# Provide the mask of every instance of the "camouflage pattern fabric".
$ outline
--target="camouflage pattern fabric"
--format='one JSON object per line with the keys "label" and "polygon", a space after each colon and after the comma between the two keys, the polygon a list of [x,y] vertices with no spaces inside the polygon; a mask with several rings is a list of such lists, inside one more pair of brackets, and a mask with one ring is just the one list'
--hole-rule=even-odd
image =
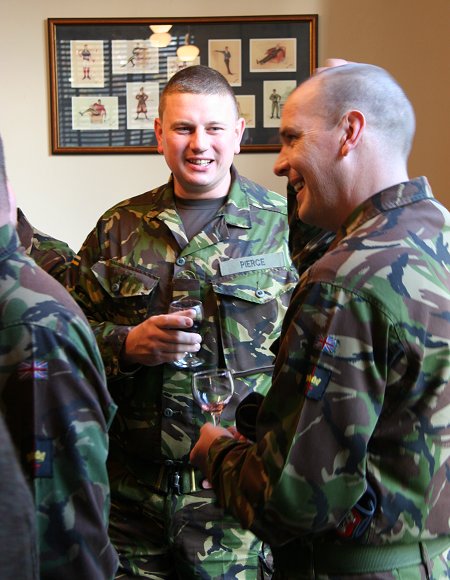
{"label": "camouflage pattern fabric", "polygon": [[[335,232],[326,231],[315,226],[311,226],[303,222],[298,216],[298,206],[296,198],[296,191],[288,182],[287,189],[287,200],[289,231],[289,237],[288,241],[291,258],[297,271],[300,276],[325,253],[335,238]],[[275,355],[278,353],[280,337],[271,345],[271,350]]]}
{"label": "camouflage pattern fabric", "polygon": [[33,227],[27,219],[22,210],[18,207],[17,212],[17,231],[20,241],[26,252],[40,267],[54,278],[63,283],[67,269],[76,253],[64,242],[51,237]]}
{"label": "camouflage pattern fabric", "polygon": [[0,405],[34,497],[38,538],[41,579],[113,579],[117,566],[117,555],[108,538],[107,531],[110,498],[106,462],[108,448],[107,429],[114,415],[115,406],[107,390],[102,361],[91,330],[83,314],[63,287],[44,272],[24,253],[13,226],[0,227]]}
{"label": "camouflage pattern fabric", "polygon": [[[248,580],[263,579],[260,558],[261,542],[252,534],[240,528],[235,519],[220,508],[212,490],[200,490],[194,493],[176,494],[161,494],[131,476],[129,471],[111,469],[112,487],[116,490],[113,494],[110,527],[111,537],[120,555],[121,566],[117,578],[139,577],[188,579],[193,578],[240,578]],[[123,477],[119,484],[116,476],[121,472]]]}
{"label": "camouflage pattern fabric", "polygon": [[[272,385],[258,415],[255,444],[220,438],[210,447],[208,477],[213,483],[219,499],[243,524],[272,545],[277,578],[300,578],[300,565],[308,567],[308,546],[314,551],[321,543],[346,546],[356,558],[357,546],[389,546],[412,545],[438,537],[449,541],[450,469],[448,446],[450,431],[450,213],[434,199],[425,177],[381,191],[355,210],[338,233],[331,249],[302,276],[286,315]],[[423,564],[410,564],[397,574],[394,567],[376,574],[352,573],[351,578],[426,578]],[[354,508],[371,489],[374,493],[374,512],[359,535]],[[432,579],[449,578],[447,554],[444,550],[430,564]],[[303,578],[348,578],[325,569],[315,575],[310,569]]]}
{"label": "camouflage pattern fabric", "polygon": [[[190,373],[165,365],[139,368],[127,374],[121,371],[119,362],[120,352],[129,329],[150,315],[166,313],[171,299],[186,294],[202,299],[205,310],[205,322],[202,326],[203,341],[200,356],[206,357],[206,366],[225,366],[236,372],[236,394],[223,416],[225,424],[234,420],[234,407],[244,395],[254,390],[265,393],[270,384],[274,358],[269,347],[279,335],[283,318],[298,277],[290,259],[287,240],[286,199],[240,176],[232,168],[232,183],[227,201],[203,231],[188,240],[175,206],[172,181],[159,188],[118,204],[105,213],[81,249],[78,266],[73,272],[74,295],[92,323],[106,367],[110,390],[119,407],[118,416],[111,430],[112,470],[122,465],[131,479],[136,478],[152,490],[169,497],[172,490],[161,470],[166,471],[164,460],[178,460],[187,468],[189,451],[198,437],[199,427],[208,419],[192,401]],[[219,519],[212,494],[208,501],[199,501],[206,513],[195,517],[219,520],[208,524],[208,542],[193,527],[192,537],[200,542],[196,550],[192,550],[202,574],[222,558],[222,566],[232,566],[235,557],[224,547],[232,540],[237,551],[236,534],[254,561],[254,536],[236,529],[229,533],[222,529],[223,512]],[[118,502],[133,501],[135,490],[134,484],[116,486],[114,477],[112,492]],[[157,549],[167,550],[167,541],[160,537]],[[185,482],[183,493],[188,493],[195,488]],[[190,531],[186,520],[184,534],[188,539]]]}

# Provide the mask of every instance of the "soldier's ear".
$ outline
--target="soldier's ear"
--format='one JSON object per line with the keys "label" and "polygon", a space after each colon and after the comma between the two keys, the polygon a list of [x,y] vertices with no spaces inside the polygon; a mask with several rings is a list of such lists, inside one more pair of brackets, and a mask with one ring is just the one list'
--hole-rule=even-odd
{"label": "soldier's ear", "polygon": [[160,118],[155,118],[154,125],[154,129],[156,138],[158,143],[157,148],[158,153],[163,154],[164,152],[163,148],[162,129],[162,122]]}
{"label": "soldier's ear", "polygon": [[341,138],[341,154],[343,157],[347,156],[350,152],[358,146],[365,129],[366,121],[363,113],[357,110],[353,110],[347,112],[342,119],[341,123],[341,127],[343,131],[343,134]]}
{"label": "soldier's ear", "polygon": [[245,127],[245,122],[244,118],[238,118],[236,122],[235,132],[236,136],[235,145],[235,149],[234,151],[237,155],[240,151],[240,145]]}

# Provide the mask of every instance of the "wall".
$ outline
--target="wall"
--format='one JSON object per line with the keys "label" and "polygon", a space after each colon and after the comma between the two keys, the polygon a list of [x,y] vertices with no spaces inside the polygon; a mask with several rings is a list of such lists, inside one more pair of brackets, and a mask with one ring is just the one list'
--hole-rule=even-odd
{"label": "wall", "polygon": [[[23,210],[37,227],[67,241],[76,251],[101,212],[121,199],[140,193],[167,180],[168,171],[163,159],[156,155],[51,156],[50,151],[46,19],[52,17],[136,17],[261,15],[274,13],[273,0],[230,0],[226,3],[208,3],[207,13],[201,0],[167,0],[163,3],[150,0],[108,0],[65,2],[58,0],[0,0],[0,50],[2,87],[0,93],[0,130],[5,144],[9,176]],[[427,175],[438,198],[450,208],[449,176],[450,168],[448,154],[450,150],[449,63],[448,25],[450,13],[450,0],[436,0],[426,3],[408,0],[282,0],[276,3],[277,14],[319,14],[319,65],[330,55],[385,66],[399,80],[412,100],[418,119],[417,135],[410,163],[410,176]],[[285,192],[285,181],[271,174],[276,154],[241,154],[235,162],[241,172],[280,192]]]}

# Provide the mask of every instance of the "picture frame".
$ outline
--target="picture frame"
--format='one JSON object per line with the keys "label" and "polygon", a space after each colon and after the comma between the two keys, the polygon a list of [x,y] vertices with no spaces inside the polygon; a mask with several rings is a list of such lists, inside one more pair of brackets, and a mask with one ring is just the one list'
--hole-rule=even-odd
{"label": "picture frame", "polygon": [[[195,64],[202,64],[215,68],[227,78],[237,98],[239,109],[247,124],[241,143],[241,152],[270,152],[280,150],[279,131],[281,112],[287,96],[298,84],[310,76],[317,66],[318,14],[304,15],[176,18],[49,18],[47,22],[49,53],[51,153],[56,154],[112,154],[157,153],[157,144],[154,129],[154,119],[157,115],[160,94],[168,80],[181,68]],[[191,44],[200,51],[189,63],[178,56],[179,52],[191,49]]]}

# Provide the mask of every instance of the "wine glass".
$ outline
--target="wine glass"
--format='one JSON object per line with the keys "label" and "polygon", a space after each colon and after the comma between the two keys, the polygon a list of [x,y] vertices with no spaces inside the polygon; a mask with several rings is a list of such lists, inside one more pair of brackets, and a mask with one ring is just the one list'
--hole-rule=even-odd
{"label": "wine glass", "polygon": [[[179,312],[188,310],[192,310],[196,313],[193,318],[193,325],[189,328],[184,329],[185,332],[199,332],[199,329],[204,316],[203,306],[201,301],[190,297],[185,297],[172,301],[169,306],[169,313]],[[182,358],[172,362],[171,364],[179,368],[191,368],[199,366],[203,364],[204,360],[192,353],[186,353]]]}
{"label": "wine glass", "polygon": [[220,421],[221,413],[232,397],[234,390],[234,384],[232,374],[228,369],[210,369],[194,373],[192,379],[192,391],[195,402],[199,405],[202,411],[211,413],[213,425],[220,425]]}

